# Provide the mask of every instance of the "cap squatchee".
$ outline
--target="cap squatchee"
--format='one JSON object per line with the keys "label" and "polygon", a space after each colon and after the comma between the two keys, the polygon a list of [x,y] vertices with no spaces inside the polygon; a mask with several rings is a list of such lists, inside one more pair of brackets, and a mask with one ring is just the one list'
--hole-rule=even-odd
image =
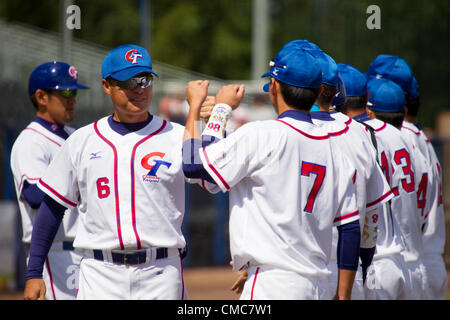
{"label": "cap squatchee", "polygon": [[[261,77],[272,77],[283,83],[297,87],[308,88],[319,88],[322,80],[322,74],[320,66],[316,59],[309,53],[305,50],[292,47],[284,48],[278,52],[274,59],[269,63],[270,71],[262,75]],[[269,92],[269,82],[263,88],[264,92]]]}
{"label": "cap squatchee", "polygon": [[158,77],[158,76],[153,70],[150,56],[146,49],[137,45],[127,44],[115,48],[110,51],[105,58],[102,64],[102,78],[105,79],[111,76],[113,79],[120,81],[125,81],[142,72],[148,72]]}
{"label": "cap squatchee", "polygon": [[36,67],[30,74],[28,86],[28,92],[31,97],[38,89],[57,90],[68,90],[87,89],[88,87],[78,82],[78,73],[74,66],[72,66],[64,62],[53,61],[44,63]]}
{"label": "cap squatchee", "polygon": [[366,106],[373,111],[389,113],[402,112],[405,106],[405,95],[401,87],[394,82],[388,79],[382,78],[374,78],[368,81],[367,86],[369,93],[369,100]]}

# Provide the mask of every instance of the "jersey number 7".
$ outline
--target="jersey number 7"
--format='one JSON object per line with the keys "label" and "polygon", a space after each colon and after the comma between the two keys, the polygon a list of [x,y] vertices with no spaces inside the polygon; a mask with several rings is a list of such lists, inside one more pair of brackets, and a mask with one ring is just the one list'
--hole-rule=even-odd
{"label": "jersey number 7", "polygon": [[320,189],[324,179],[326,171],[326,167],[316,164],[303,161],[301,167],[301,175],[309,177],[311,173],[316,175],[311,191],[310,191],[304,211],[311,213],[313,209],[315,200],[318,193]]}

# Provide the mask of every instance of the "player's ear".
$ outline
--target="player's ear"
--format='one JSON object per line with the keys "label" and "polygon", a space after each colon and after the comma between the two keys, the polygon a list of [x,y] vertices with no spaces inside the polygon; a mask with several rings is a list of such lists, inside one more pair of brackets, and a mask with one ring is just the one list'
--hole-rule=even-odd
{"label": "player's ear", "polygon": [[269,87],[269,90],[271,94],[275,96],[277,92],[279,89],[279,84],[275,79],[271,77],[270,79],[271,83]]}
{"label": "player's ear", "polygon": [[373,111],[367,107],[366,108],[366,112],[369,117],[373,119],[377,118],[376,117]]}
{"label": "player's ear", "polygon": [[106,94],[111,95],[111,86],[109,82],[107,80],[103,79],[102,80],[102,85],[104,90]]}
{"label": "player's ear", "polygon": [[41,89],[37,89],[34,95],[35,95],[35,99],[38,105],[38,111],[39,109],[40,108],[45,107],[48,105],[49,95],[47,92]]}

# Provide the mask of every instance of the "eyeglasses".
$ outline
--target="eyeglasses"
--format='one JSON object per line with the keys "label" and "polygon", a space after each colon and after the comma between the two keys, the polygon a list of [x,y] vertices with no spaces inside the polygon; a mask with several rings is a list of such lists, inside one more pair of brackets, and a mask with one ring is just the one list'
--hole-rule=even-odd
{"label": "eyeglasses", "polygon": [[151,86],[153,81],[153,76],[149,75],[151,76],[135,77],[131,78],[125,81],[120,81],[113,79],[114,83],[122,89],[132,90],[137,88],[138,84],[141,88],[147,88]]}
{"label": "eyeglasses", "polygon": [[61,96],[67,98],[71,98],[76,96],[77,94],[77,90],[72,90],[68,89],[66,90],[52,90],[53,93],[56,93]]}

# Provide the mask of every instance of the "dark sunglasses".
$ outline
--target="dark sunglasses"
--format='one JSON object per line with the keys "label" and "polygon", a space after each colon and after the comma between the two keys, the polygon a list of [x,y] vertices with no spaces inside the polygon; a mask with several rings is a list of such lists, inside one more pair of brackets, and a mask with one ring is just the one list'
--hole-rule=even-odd
{"label": "dark sunglasses", "polygon": [[137,88],[138,84],[141,88],[147,88],[151,86],[153,81],[153,76],[149,75],[149,76],[138,77],[134,77],[124,81],[120,81],[113,79],[113,82],[122,89],[132,90],[136,88]]}
{"label": "dark sunglasses", "polygon": [[61,96],[67,98],[71,98],[76,96],[77,94],[77,90],[73,90],[67,89],[65,90],[51,90],[52,93],[56,93]]}

